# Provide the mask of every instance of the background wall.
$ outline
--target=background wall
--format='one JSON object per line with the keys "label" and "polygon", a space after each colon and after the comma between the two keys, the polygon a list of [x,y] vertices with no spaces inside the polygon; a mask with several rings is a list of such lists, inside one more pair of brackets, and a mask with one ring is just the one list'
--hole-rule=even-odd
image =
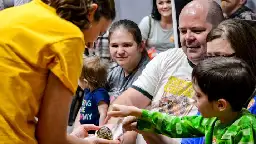
{"label": "background wall", "polygon": [[[134,21],[137,23],[139,23],[144,16],[150,15],[152,7],[152,0],[115,0],[117,13],[117,17],[116,20],[125,19],[129,19]],[[256,0],[247,0],[247,4],[255,13],[256,11]],[[179,2],[184,1],[190,1],[188,0],[175,0],[176,2],[179,1]],[[215,1],[219,1],[221,0],[217,0]]]}
{"label": "background wall", "polygon": [[250,7],[255,13],[256,11],[256,0],[247,0],[247,4],[249,8]]}
{"label": "background wall", "polygon": [[139,23],[144,16],[150,15],[152,7],[152,0],[115,0],[117,13],[117,16],[116,20],[124,19],[128,19],[132,20],[137,23]]}

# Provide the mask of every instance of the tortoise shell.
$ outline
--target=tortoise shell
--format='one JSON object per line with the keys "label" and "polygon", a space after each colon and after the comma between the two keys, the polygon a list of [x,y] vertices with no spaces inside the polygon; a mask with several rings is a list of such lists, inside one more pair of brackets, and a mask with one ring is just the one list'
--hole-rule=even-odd
{"label": "tortoise shell", "polygon": [[113,140],[113,136],[112,131],[106,126],[104,126],[100,128],[96,133],[97,137],[110,140]]}

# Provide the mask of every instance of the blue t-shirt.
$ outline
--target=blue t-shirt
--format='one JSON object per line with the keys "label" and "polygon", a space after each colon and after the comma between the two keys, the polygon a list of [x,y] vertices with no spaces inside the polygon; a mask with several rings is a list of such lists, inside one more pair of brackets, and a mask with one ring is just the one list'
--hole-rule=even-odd
{"label": "blue t-shirt", "polygon": [[98,126],[99,124],[99,119],[100,115],[98,109],[98,104],[102,101],[108,104],[110,103],[108,92],[109,91],[105,91],[107,90],[103,88],[99,88],[91,92],[90,91],[89,89],[85,89],[84,92],[84,97],[80,111],[80,123],[83,124],[93,124]]}
{"label": "blue t-shirt", "polygon": [[[204,137],[200,137],[198,138],[183,138],[181,144],[204,144]],[[256,105],[255,100],[256,102],[256,95],[250,102],[248,106],[248,110],[253,114],[256,114]],[[198,114],[199,115],[200,115],[199,111]]]}

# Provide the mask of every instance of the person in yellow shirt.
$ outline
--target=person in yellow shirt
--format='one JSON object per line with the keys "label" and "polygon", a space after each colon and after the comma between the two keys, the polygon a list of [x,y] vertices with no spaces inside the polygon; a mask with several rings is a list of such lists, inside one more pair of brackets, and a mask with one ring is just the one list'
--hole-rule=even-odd
{"label": "person in yellow shirt", "polygon": [[[81,139],[88,135],[85,130],[98,129],[96,126],[85,126],[79,129],[77,133],[70,135],[66,135],[69,107],[73,95],[77,87],[78,81],[82,66],[82,55],[85,47],[85,43],[90,43],[96,40],[97,36],[104,33],[115,17],[115,11],[114,0],[35,0],[24,5],[6,9],[0,12],[0,90],[0,143],[9,144],[76,144],[113,143],[117,142],[94,138]],[[38,118],[38,122],[34,119]]]}

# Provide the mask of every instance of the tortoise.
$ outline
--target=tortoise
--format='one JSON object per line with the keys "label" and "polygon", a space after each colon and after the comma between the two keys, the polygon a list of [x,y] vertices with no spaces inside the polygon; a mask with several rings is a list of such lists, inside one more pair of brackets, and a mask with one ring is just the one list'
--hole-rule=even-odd
{"label": "tortoise", "polygon": [[106,126],[104,126],[102,127],[97,131],[96,132],[97,137],[109,140],[113,140],[113,135],[111,130],[109,130],[111,129]]}

